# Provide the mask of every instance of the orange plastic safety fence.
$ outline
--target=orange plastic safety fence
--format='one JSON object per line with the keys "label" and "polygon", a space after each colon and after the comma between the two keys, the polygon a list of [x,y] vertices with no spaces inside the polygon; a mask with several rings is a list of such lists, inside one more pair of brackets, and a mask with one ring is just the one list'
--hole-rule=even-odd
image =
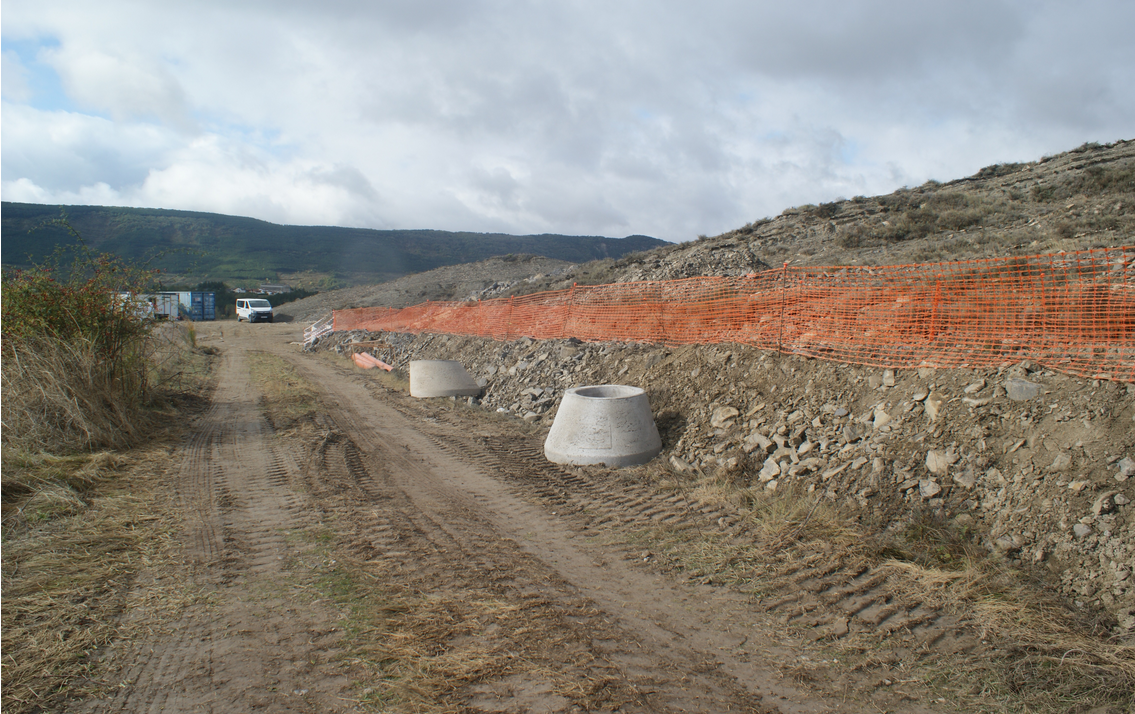
{"label": "orange plastic safety fence", "polygon": [[573,337],[588,341],[635,341],[673,344],[733,342],[842,362],[889,367],[978,367],[1007,365],[1025,358],[1068,373],[1129,382],[1135,381],[1135,246],[1077,252],[964,262],[876,267],[782,268],[742,277],[712,277],[575,287],[566,290],[482,301],[428,302],[404,309],[368,308],[334,311],[334,330],[358,329],[459,334],[509,339],[525,336],[537,339]]}

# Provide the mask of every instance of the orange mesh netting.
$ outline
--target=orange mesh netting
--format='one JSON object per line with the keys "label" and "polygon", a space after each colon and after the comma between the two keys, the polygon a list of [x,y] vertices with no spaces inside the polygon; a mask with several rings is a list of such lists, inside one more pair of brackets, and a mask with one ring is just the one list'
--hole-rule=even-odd
{"label": "orange mesh netting", "polygon": [[787,267],[742,277],[712,277],[575,287],[566,290],[482,301],[429,302],[406,308],[363,308],[334,311],[334,330],[357,329],[458,334],[510,339],[525,336],[537,339],[573,337],[588,341],[618,340],[675,344],[733,342],[836,361],[884,367],[979,367],[1007,365],[1025,358],[1068,373],[1129,382],[1135,381],[1135,247],[1120,247],[1079,252],[963,262],[876,267]]}

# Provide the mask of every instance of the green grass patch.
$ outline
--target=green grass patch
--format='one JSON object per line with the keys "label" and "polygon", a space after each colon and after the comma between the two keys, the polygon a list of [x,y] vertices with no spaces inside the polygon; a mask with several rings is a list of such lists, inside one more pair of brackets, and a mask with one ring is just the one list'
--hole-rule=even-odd
{"label": "green grass patch", "polygon": [[263,352],[256,351],[248,353],[250,375],[262,394],[261,405],[273,428],[286,430],[295,426],[302,420],[308,418],[318,410],[319,394],[311,384],[301,376],[293,366],[280,357]]}

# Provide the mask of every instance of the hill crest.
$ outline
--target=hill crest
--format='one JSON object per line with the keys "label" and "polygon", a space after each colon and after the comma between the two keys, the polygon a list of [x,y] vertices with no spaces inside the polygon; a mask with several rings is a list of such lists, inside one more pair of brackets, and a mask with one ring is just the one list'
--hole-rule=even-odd
{"label": "hill crest", "polygon": [[59,217],[61,209],[89,246],[130,259],[145,260],[157,255],[152,264],[188,284],[209,280],[244,286],[285,280],[296,287],[318,288],[382,282],[408,274],[511,254],[529,254],[575,263],[615,257],[664,245],[664,241],[639,234],[621,238],[548,234],[518,236],[498,233],[453,232],[427,229],[402,230],[280,225],[252,218],[181,210],[92,206],[63,206],[2,202],[3,262],[6,267],[19,267],[46,258],[57,245],[67,245],[75,241],[63,228],[43,224]]}

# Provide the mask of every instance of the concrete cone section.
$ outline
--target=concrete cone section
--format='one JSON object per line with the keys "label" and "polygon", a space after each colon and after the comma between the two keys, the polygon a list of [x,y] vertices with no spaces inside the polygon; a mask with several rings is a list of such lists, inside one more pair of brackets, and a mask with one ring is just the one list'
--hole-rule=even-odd
{"label": "concrete cone section", "polygon": [[545,444],[545,455],[551,462],[581,465],[602,463],[612,467],[621,467],[646,463],[661,451],[662,443],[653,419],[648,397],[641,388],[622,385],[601,385],[572,388],[565,392]]}
{"label": "concrete cone section", "polygon": [[453,360],[416,360],[410,362],[410,395],[419,398],[461,396],[476,396],[482,390],[471,377],[460,362]]}

